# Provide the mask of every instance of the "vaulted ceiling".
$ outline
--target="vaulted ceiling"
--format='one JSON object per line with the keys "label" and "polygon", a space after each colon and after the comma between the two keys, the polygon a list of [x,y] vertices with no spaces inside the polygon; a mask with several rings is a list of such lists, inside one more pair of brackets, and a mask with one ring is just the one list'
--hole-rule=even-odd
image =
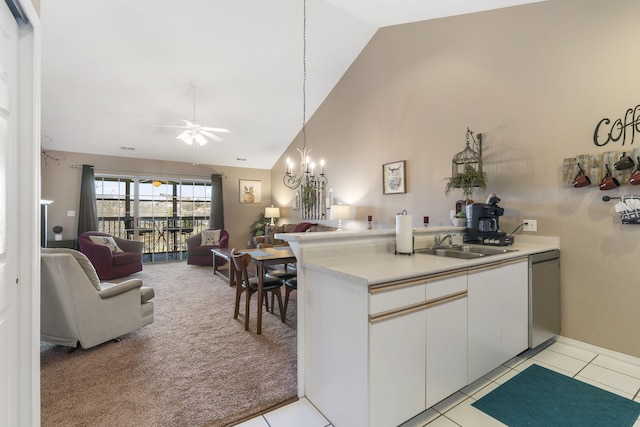
{"label": "vaulted ceiling", "polygon": [[[57,0],[42,2],[42,148],[105,155],[267,169],[271,168],[303,126],[303,0],[135,0]],[[307,0],[306,13],[306,119],[311,116],[378,29],[382,27],[534,2],[538,0]],[[195,120],[202,125],[230,129],[221,142],[210,141],[205,146],[188,146],[176,138],[181,130],[153,125],[183,125],[182,119],[192,120],[194,115],[193,83],[195,87]]]}

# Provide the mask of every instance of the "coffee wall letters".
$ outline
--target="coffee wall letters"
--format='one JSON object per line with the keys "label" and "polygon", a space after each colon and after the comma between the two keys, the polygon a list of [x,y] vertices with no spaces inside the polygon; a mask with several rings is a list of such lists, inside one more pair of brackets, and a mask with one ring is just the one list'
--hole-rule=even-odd
{"label": "coffee wall letters", "polygon": [[609,118],[604,118],[596,125],[593,138],[593,141],[596,146],[604,146],[611,142],[616,142],[620,140],[623,147],[626,141],[630,139],[630,145],[633,144],[636,132],[640,132],[640,104],[633,108],[629,108],[624,114],[624,118],[615,120],[612,125]]}

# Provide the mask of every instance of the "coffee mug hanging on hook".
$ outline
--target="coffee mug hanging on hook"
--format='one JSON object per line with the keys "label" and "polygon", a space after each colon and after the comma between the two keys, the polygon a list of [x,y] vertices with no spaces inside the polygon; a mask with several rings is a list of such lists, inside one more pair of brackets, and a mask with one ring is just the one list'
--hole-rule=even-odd
{"label": "coffee mug hanging on hook", "polygon": [[640,157],[637,157],[638,161],[638,165],[636,168],[631,174],[628,180],[628,182],[632,185],[636,185],[640,184]]}
{"label": "coffee mug hanging on hook", "polygon": [[573,188],[578,188],[587,186],[591,185],[591,181],[590,179],[582,168],[578,162],[579,173],[578,171],[578,173],[574,179],[572,183]]}
{"label": "coffee mug hanging on hook", "polygon": [[602,179],[599,185],[600,190],[610,190],[614,188],[616,188],[620,186],[619,182],[616,178],[611,176],[611,172],[609,167],[607,163],[606,166],[606,170],[607,170],[606,174]]}
{"label": "coffee mug hanging on hook", "polygon": [[623,152],[619,160],[614,163],[614,168],[617,170],[623,170],[631,168],[634,166],[634,162],[632,158],[628,156]]}

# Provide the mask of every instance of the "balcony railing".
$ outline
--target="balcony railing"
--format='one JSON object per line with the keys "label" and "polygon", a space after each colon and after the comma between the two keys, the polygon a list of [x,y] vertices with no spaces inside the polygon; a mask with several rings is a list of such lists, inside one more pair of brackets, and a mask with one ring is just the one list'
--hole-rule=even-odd
{"label": "balcony railing", "polygon": [[186,259],[186,239],[208,228],[208,217],[201,216],[193,217],[167,217],[163,218],[153,217],[138,217],[137,228],[133,224],[133,220],[126,220],[120,217],[105,217],[99,218],[99,230],[117,237],[132,240],[141,240],[144,244],[144,261],[153,261],[173,259]]}

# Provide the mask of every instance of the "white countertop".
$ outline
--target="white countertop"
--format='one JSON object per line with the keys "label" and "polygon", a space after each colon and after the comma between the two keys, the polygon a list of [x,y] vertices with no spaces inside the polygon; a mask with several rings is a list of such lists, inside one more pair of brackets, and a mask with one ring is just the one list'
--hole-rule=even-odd
{"label": "white countertop", "polygon": [[303,261],[303,266],[312,270],[323,272],[367,285],[371,285],[461,269],[520,257],[559,248],[559,241],[558,237],[536,236],[517,236],[515,244],[504,248],[516,250],[512,252],[467,260],[415,253],[410,255],[397,255],[390,251],[350,251],[349,255],[340,250],[336,256],[312,257]]}

